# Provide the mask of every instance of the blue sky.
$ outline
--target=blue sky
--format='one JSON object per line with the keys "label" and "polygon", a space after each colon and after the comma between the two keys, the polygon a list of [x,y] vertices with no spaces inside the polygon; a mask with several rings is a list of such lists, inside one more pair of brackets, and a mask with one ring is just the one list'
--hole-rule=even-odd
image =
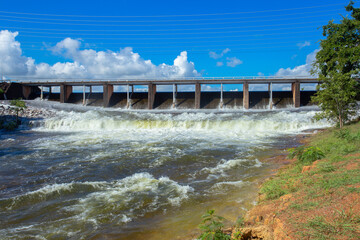
{"label": "blue sky", "polygon": [[[314,55],[314,51],[319,48],[318,40],[322,38],[321,27],[332,19],[339,21],[342,15],[348,14],[343,8],[349,1],[336,0],[270,1],[266,0],[250,1],[186,1],[130,1],[126,0],[116,1],[103,0],[94,2],[86,1],[8,1],[0,0],[0,29],[19,33],[14,39],[21,44],[21,56],[27,58],[14,57],[14,62],[21,61],[28,67],[21,75],[35,74],[35,70],[29,70],[29,66],[24,62],[34,61],[32,68],[40,68],[40,63],[47,63],[45,71],[59,71],[57,63],[73,63],[73,69],[92,68],[107,75],[105,68],[112,55],[120,58],[125,56],[131,60],[125,70],[120,67],[118,71],[109,73],[110,77],[137,76],[141,71],[166,72],[165,76],[173,74],[188,76],[220,77],[224,76],[291,75],[301,75],[309,69],[309,62]],[[6,74],[15,75],[15,70],[5,71],[10,63],[0,57],[1,71]],[[105,59],[101,67],[92,65],[91,61],[99,61],[100,56]],[[96,51],[91,56],[82,50],[89,49]],[[174,59],[178,59],[177,66],[185,68],[176,70]],[[7,42],[1,42],[6,52]],[[69,66],[61,65],[61,72]],[[179,54],[186,50],[186,56]],[[18,50],[14,49],[14,55],[18,54]],[[72,38],[67,42],[63,42],[67,38]],[[105,57],[99,52],[106,52]],[[152,60],[150,64],[146,60]],[[142,60],[134,59],[138,57]]]}

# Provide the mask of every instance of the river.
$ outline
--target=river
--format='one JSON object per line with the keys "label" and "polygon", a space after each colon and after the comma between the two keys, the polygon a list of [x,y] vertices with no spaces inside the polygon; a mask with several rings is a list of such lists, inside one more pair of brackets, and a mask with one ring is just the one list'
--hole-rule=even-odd
{"label": "river", "polygon": [[312,119],[317,109],[308,108],[297,110],[293,109],[248,111],[180,111],[172,110],[162,112],[107,110],[100,108],[93,108],[88,111],[80,111],[71,109],[59,110],[55,117],[34,121],[32,128],[24,128],[15,132],[1,132],[0,141],[0,239],[182,239],[193,231],[200,222],[200,216],[208,209],[216,209],[217,213],[233,221],[253,205],[256,197],[258,180],[269,174],[274,167],[262,159],[273,154],[275,150],[296,144],[295,136],[305,130],[323,128],[330,125],[326,121],[316,122]]}

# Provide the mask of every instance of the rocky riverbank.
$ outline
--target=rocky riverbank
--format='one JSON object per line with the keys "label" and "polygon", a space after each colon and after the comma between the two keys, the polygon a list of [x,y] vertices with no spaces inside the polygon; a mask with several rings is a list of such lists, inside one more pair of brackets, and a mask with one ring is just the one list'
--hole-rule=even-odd
{"label": "rocky riverbank", "polygon": [[[56,115],[55,111],[49,109],[39,108],[31,106],[27,106],[24,110],[24,111],[19,112],[19,117],[28,118],[47,118],[52,117]],[[10,105],[10,101],[3,100],[5,101],[0,101],[0,116],[16,116],[16,112],[12,106]]]}
{"label": "rocky riverbank", "polygon": [[[5,100],[0,101],[0,129],[3,128],[9,130],[14,130],[19,125],[25,125],[29,123],[33,120],[35,120],[52,117],[56,115],[56,113],[54,110],[31,106],[29,106],[25,103],[26,108],[21,108],[21,110],[16,111],[16,107],[11,105],[11,101]],[[15,121],[18,117],[18,122]]]}

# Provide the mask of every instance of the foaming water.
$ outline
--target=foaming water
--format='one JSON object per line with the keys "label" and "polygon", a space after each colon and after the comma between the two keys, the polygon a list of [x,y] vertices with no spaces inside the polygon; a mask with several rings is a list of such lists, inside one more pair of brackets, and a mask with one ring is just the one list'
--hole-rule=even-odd
{"label": "foaming water", "polygon": [[66,112],[55,118],[43,122],[37,130],[65,131],[69,132],[94,131],[130,132],[149,131],[156,133],[163,134],[163,131],[170,132],[181,132],[186,131],[191,132],[198,131],[223,133],[227,135],[232,134],[245,137],[274,135],[297,133],[310,128],[320,128],[330,125],[326,122],[315,122],[313,118],[315,111],[291,112],[282,111],[276,112],[247,113],[243,112],[239,113],[224,113],[220,114],[210,113],[197,113],[165,114],[137,113],[137,112],[125,114],[126,113],[115,114],[105,113],[94,111],[90,111],[85,113]]}
{"label": "foaming water", "polygon": [[53,118],[33,122],[33,129],[16,133],[1,134],[0,161],[0,239],[21,239],[25,238],[44,239],[67,238],[86,239],[90,237],[114,239],[143,239],[145,235],[149,240],[177,234],[180,240],[184,234],[196,227],[200,215],[209,208],[217,209],[226,216],[234,218],[253,203],[257,179],[267,173],[272,167],[258,160],[275,148],[295,144],[293,136],[306,130],[331,126],[327,121],[313,122],[314,110],[298,111],[253,111],[231,112],[224,111],[212,112],[163,112],[159,113],[124,111],[106,111],[94,109],[86,112],[63,111]]}

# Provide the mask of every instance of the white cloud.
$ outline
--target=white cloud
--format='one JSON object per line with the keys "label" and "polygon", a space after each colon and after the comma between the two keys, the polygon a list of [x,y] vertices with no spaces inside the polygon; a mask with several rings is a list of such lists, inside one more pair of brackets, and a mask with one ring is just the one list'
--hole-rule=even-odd
{"label": "white cloud", "polygon": [[211,85],[203,84],[201,87],[202,92],[209,92],[214,91],[219,92],[221,89],[219,85]]}
{"label": "white cloud", "polygon": [[227,53],[231,51],[229,48],[224,49],[221,53],[217,54],[216,52],[210,51],[209,54],[210,58],[217,59],[218,59],[222,57]]}
{"label": "white cloud", "polygon": [[226,58],[227,60],[227,66],[232,67],[236,67],[236,66],[241,64],[244,62],[239,59],[235,57],[228,57]]}
{"label": "white cloud", "polygon": [[223,62],[218,62],[217,61],[216,66],[220,67],[224,65]]}
{"label": "white cloud", "polygon": [[293,68],[283,68],[279,69],[277,73],[274,75],[279,76],[311,76],[310,72],[312,63],[315,61],[316,55],[316,54],[319,50],[318,49],[307,55],[306,62],[304,65],[297,66]]}
{"label": "white cloud", "polygon": [[308,41],[306,41],[302,43],[298,43],[297,45],[299,48],[300,49],[301,49],[307,46],[310,46],[312,44]]}
{"label": "white cloud", "polygon": [[258,76],[264,76],[264,73],[260,72],[258,72]]}
{"label": "white cloud", "polygon": [[42,77],[103,78],[156,78],[161,77],[170,78],[199,76],[200,74],[195,68],[194,62],[188,61],[187,51],[183,51],[174,61],[173,65],[164,64],[155,65],[149,60],[143,59],[138,53],[134,53],[131,47],[127,47],[117,52],[109,51],[97,51],[90,49],[81,50],[81,41],[75,39],[67,38],[59,42],[51,49],[53,53],[69,59],[71,61],[65,62],[59,62],[52,65],[45,63],[35,64],[35,60],[29,57],[23,56],[20,44],[14,39],[18,34],[17,32],[13,33],[6,30],[0,31],[0,41],[4,43],[0,45],[0,66],[3,73],[7,75],[24,75]]}
{"label": "white cloud", "polygon": [[9,74],[14,75],[12,74],[23,75],[32,74],[34,71],[34,59],[22,56],[22,51],[19,42],[15,41],[15,38],[18,34],[18,32],[11,32],[7,30],[2,30],[0,33],[0,71],[4,74]]}

